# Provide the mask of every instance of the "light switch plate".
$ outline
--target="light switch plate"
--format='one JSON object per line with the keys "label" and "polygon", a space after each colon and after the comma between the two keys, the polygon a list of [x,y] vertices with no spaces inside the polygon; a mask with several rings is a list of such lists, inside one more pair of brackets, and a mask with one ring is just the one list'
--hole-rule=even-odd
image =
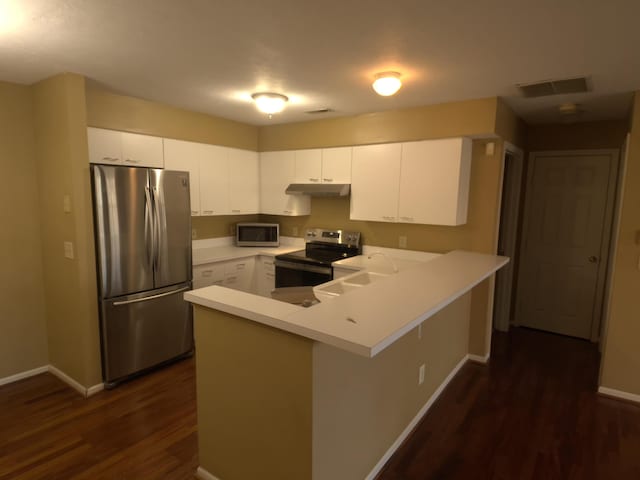
{"label": "light switch plate", "polygon": [[64,245],[64,254],[65,258],[72,259],[74,259],[74,252],[73,243],[65,240]]}
{"label": "light switch plate", "polygon": [[65,194],[63,198],[63,209],[64,213],[71,213],[71,199],[70,195],[66,194]]}

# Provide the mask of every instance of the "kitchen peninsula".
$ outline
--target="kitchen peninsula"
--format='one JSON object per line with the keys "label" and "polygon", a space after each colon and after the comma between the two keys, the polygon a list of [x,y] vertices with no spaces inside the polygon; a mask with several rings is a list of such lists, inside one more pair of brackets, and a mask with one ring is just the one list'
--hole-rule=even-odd
{"label": "kitchen peninsula", "polygon": [[287,480],[357,480],[373,477],[433,402],[442,389],[468,357],[470,290],[508,262],[508,258],[455,250],[390,275],[376,277],[375,281],[306,309],[243,292],[214,286],[189,292],[184,297],[195,305],[200,477],[205,479],[236,480],[255,478]]}

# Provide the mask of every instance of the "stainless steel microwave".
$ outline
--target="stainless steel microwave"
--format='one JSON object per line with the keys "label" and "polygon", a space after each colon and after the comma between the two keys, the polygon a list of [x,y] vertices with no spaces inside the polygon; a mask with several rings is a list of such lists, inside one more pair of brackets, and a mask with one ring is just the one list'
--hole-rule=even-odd
{"label": "stainless steel microwave", "polygon": [[279,246],[279,224],[273,223],[238,223],[236,226],[236,246],[266,246],[275,247]]}

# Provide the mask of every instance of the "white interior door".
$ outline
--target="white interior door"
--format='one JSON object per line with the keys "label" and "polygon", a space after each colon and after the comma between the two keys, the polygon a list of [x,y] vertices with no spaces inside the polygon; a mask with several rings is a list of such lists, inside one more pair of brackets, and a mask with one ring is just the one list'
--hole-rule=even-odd
{"label": "white interior door", "polygon": [[614,186],[615,157],[613,152],[568,152],[564,153],[534,153],[531,158],[518,291],[516,322],[521,325],[587,339],[591,338],[593,321],[599,321],[602,292],[597,279],[606,272],[600,261],[609,231],[608,206]]}

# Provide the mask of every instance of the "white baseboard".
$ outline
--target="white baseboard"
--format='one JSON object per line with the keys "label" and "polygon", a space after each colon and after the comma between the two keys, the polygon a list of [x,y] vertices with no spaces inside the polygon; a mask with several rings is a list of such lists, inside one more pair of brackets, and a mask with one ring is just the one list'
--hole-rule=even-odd
{"label": "white baseboard", "polygon": [[199,479],[202,480],[220,480],[219,478],[213,475],[200,466],[198,466],[195,476]]}
{"label": "white baseboard", "polygon": [[49,364],[49,372],[68,385],[77,391],[86,398],[87,395],[87,389],[81,384],[57,368]]}
{"label": "white baseboard", "polygon": [[15,382],[20,380],[34,376],[48,371],[48,366],[46,365],[37,368],[16,374],[6,377],[0,379],[0,386]]}
{"label": "white baseboard", "polygon": [[484,356],[475,355],[471,354],[468,355],[468,359],[471,361],[479,363],[486,364],[488,363],[490,357],[490,353],[489,353]]}
{"label": "white baseboard", "polygon": [[638,403],[640,403],[640,395],[630,393],[609,388],[605,387],[598,387],[598,393],[604,395],[626,400]]}
{"label": "white baseboard", "polygon": [[425,404],[416,415],[375,466],[372,470],[365,478],[365,480],[374,480],[387,462],[405,440],[428,411],[460,369],[470,358],[470,355],[466,355],[453,369],[431,396]]}
{"label": "white baseboard", "polygon": [[86,389],[86,397],[89,397],[98,393],[104,390],[104,383],[100,383],[90,387]]}

